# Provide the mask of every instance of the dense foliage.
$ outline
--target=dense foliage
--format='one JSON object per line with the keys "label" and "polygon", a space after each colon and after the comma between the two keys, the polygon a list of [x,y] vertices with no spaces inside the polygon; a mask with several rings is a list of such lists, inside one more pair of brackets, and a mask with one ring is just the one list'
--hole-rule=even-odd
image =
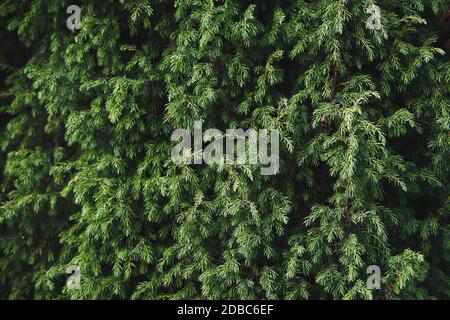
{"label": "dense foliage", "polygon": [[[204,298],[211,299],[450,299],[450,236],[449,215],[450,113],[449,94],[450,65],[442,33],[447,0],[272,0],[109,0],[80,2],[82,29],[68,30],[66,8],[76,1],[50,0],[0,0],[0,298],[105,299],[113,298],[156,299]],[[280,133],[280,172],[274,176],[262,176],[257,165],[184,165],[171,162],[171,132],[178,128],[191,128],[201,118],[205,128],[277,128]],[[366,268],[377,264],[382,270],[382,290],[368,290]],[[366,7],[374,3],[381,8],[381,30],[368,30]],[[68,289],[66,267],[77,264],[81,270],[81,289]]]}

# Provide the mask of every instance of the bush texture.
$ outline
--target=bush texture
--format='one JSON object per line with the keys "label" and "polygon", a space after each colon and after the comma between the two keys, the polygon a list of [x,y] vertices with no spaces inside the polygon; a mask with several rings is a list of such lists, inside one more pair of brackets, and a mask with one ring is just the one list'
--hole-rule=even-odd
{"label": "bush texture", "polygon": [[[450,127],[448,37],[445,14],[449,3],[444,0],[316,0],[180,0],[80,1],[82,29],[68,30],[66,9],[76,1],[50,0],[0,0],[0,299],[445,299],[450,299],[450,230],[449,221]],[[191,128],[198,119],[204,119],[203,128],[277,128],[280,133],[280,172],[274,176],[262,176],[257,165],[184,165],[171,162],[171,132],[178,128]],[[379,265],[382,272],[381,290],[368,290],[366,268],[371,265]],[[381,30],[366,29],[368,15],[365,9],[374,3],[381,8]],[[81,289],[68,289],[66,267],[77,264],[81,270]]]}

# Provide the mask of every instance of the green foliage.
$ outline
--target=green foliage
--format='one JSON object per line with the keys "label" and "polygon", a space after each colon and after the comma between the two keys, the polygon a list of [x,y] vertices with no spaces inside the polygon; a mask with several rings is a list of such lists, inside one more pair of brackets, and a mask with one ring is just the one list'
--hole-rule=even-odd
{"label": "green foliage", "polygon": [[[450,299],[450,183],[450,113],[449,94],[450,64],[439,35],[442,26],[438,17],[448,4],[447,0],[376,1],[382,12],[382,29],[367,30],[365,9],[375,1],[305,0],[183,0],[83,1],[81,30],[70,31],[66,26],[68,0],[2,0],[0,4],[0,149],[0,298],[105,299],[117,298],[148,299]],[[261,176],[257,165],[177,165],[170,160],[172,130],[190,127],[201,118],[204,128],[277,128],[280,133],[280,173],[275,176]],[[379,264],[382,272],[382,290],[368,290],[366,267]],[[67,288],[65,271],[70,264],[81,267],[81,290]]]}

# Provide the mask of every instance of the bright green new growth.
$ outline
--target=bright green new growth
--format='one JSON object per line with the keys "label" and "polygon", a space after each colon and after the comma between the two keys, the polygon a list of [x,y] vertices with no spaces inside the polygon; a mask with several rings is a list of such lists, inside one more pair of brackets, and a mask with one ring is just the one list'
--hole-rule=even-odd
{"label": "bright green new growth", "polygon": [[[2,0],[0,4],[0,180],[0,298],[145,299],[414,299],[450,299],[450,182],[450,112],[449,95],[450,65],[440,32],[444,26],[439,17],[449,3],[444,0],[373,1],[369,0],[276,0],[272,1],[216,0],[180,0],[82,1],[82,29],[71,31],[66,27],[68,0]],[[261,176],[258,165],[177,165],[170,160],[172,130],[189,127],[202,118],[204,128],[277,128],[280,133],[280,172],[275,176]],[[374,3],[381,8],[381,30],[368,30],[366,8]],[[378,264],[382,273],[381,290],[368,290],[366,268]],[[81,290],[66,288],[67,266],[81,266]]]}

